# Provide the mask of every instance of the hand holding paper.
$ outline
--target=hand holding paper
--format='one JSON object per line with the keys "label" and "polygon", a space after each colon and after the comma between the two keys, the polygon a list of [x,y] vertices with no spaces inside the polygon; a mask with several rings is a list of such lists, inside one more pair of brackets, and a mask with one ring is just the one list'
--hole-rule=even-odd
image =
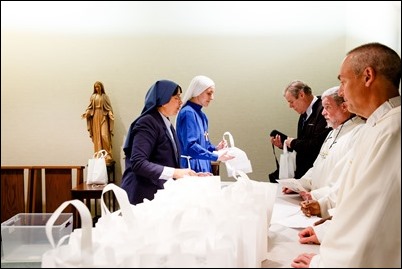
{"label": "hand holding paper", "polygon": [[276,180],[281,186],[292,190],[293,191],[297,193],[299,193],[302,191],[307,192],[307,190],[301,185],[300,181],[293,178],[289,178],[285,179],[278,179]]}

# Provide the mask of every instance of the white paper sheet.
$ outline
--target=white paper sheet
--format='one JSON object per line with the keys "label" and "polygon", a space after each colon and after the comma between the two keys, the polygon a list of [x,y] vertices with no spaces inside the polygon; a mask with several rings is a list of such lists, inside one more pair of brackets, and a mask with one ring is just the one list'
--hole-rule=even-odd
{"label": "white paper sheet", "polygon": [[303,214],[301,210],[299,212],[291,216],[281,219],[276,222],[277,223],[290,228],[305,228],[309,226],[314,226],[315,222],[321,219],[320,217],[314,216],[308,217]]}
{"label": "white paper sheet", "polygon": [[[272,218],[271,221],[272,224],[279,224],[291,228],[304,228],[309,226],[313,226],[315,222],[322,218],[315,216],[307,217],[301,210],[300,205],[294,202],[292,198],[295,197],[288,197],[292,195],[284,195],[286,196],[281,195],[280,197],[286,197],[286,200],[282,199],[277,199],[277,201],[274,205]],[[286,201],[290,199],[292,201]]]}
{"label": "white paper sheet", "polygon": [[307,192],[307,190],[301,185],[300,181],[293,178],[289,178],[287,179],[279,179],[275,180],[282,186],[280,187],[285,187],[292,190],[293,191],[299,193],[302,191]]}

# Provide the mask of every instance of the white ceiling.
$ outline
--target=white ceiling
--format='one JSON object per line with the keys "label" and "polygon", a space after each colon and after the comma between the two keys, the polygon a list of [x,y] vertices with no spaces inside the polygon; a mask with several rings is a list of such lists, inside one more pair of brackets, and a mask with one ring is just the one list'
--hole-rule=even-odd
{"label": "white ceiling", "polygon": [[[134,1],[130,2],[122,1],[1,1],[1,18],[2,30],[24,30],[46,32],[54,32],[136,34],[170,34],[174,33],[187,34],[263,34],[279,32],[308,31],[321,31],[325,29],[333,31],[342,30],[344,26],[344,15],[350,2],[336,1],[290,1],[286,2],[268,1],[212,1],[208,2],[198,1],[171,2],[151,1]],[[358,5],[359,12],[375,12],[384,2],[366,2]]]}
{"label": "white ceiling", "polygon": [[284,35],[295,34],[302,35],[310,32],[337,36],[338,32],[344,35],[352,36],[359,42],[377,40],[393,47],[400,52],[400,35],[401,2],[396,1],[281,1],[166,1],[16,1],[1,1],[1,31],[18,31],[40,33],[96,35],[121,35],[125,36],[138,35],[225,35]]}

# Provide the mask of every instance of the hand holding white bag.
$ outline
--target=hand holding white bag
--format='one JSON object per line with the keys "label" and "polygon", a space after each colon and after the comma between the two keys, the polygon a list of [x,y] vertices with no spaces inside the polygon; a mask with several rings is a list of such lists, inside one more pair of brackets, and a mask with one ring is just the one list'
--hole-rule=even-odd
{"label": "hand holding white bag", "polygon": [[295,151],[289,152],[286,143],[287,139],[283,144],[283,152],[280,156],[279,171],[279,179],[292,178],[293,178],[295,174],[296,164],[296,153]]}
{"label": "hand holding white bag", "polygon": [[225,135],[228,135],[230,144],[227,148],[221,150],[218,152],[224,151],[228,151],[228,155],[229,154],[235,157],[233,159],[225,161],[226,169],[227,169],[228,177],[234,177],[235,175],[235,171],[241,171],[245,173],[250,173],[252,172],[252,168],[251,163],[246,154],[244,151],[236,147],[235,146],[233,137],[230,132],[225,132],[223,135],[223,139],[225,139]]}

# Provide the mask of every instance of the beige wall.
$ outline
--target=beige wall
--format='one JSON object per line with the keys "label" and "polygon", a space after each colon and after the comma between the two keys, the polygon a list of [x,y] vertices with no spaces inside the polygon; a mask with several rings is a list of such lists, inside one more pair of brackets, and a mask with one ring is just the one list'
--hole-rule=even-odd
{"label": "beige wall", "polygon": [[[362,43],[372,41],[389,42],[383,38],[377,40],[375,35],[357,38],[348,35],[347,31],[296,31],[292,33],[219,35],[173,34],[167,35],[147,34],[95,34],[40,32],[25,30],[4,30],[2,25],[1,42],[1,165],[85,165],[93,152],[93,146],[86,129],[86,122],[80,118],[88,104],[95,80],[102,81],[111,100],[115,115],[115,134],[113,138],[113,153],[117,163],[116,170],[118,183],[121,177],[122,155],[121,148],[127,129],[134,118],[138,116],[142,108],[146,91],[157,79],[170,79],[176,81],[185,90],[193,76],[203,74],[212,78],[216,84],[215,100],[203,111],[209,116],[210,137],[213,142],[218,142],[225,131],[230,131],[234,137],[236,146],[246,151],[252,163],[254,172],[249,177],[258,180],[267,180],[267,175],[276,168],[268,133],[275,128],[295,137],[298,115],[288,107],[282,95],[284,87],[293,79],[300,79],[309,83],[315,94],[320,94],[328,88],[338,84],[338,69],[346,51]],[[400,8],[399,4],[399,20],[388,27],[395,27],[396,43],[388,44],[400,53]],[[221,165],[222,179],[227,178],[225,167]]]}

